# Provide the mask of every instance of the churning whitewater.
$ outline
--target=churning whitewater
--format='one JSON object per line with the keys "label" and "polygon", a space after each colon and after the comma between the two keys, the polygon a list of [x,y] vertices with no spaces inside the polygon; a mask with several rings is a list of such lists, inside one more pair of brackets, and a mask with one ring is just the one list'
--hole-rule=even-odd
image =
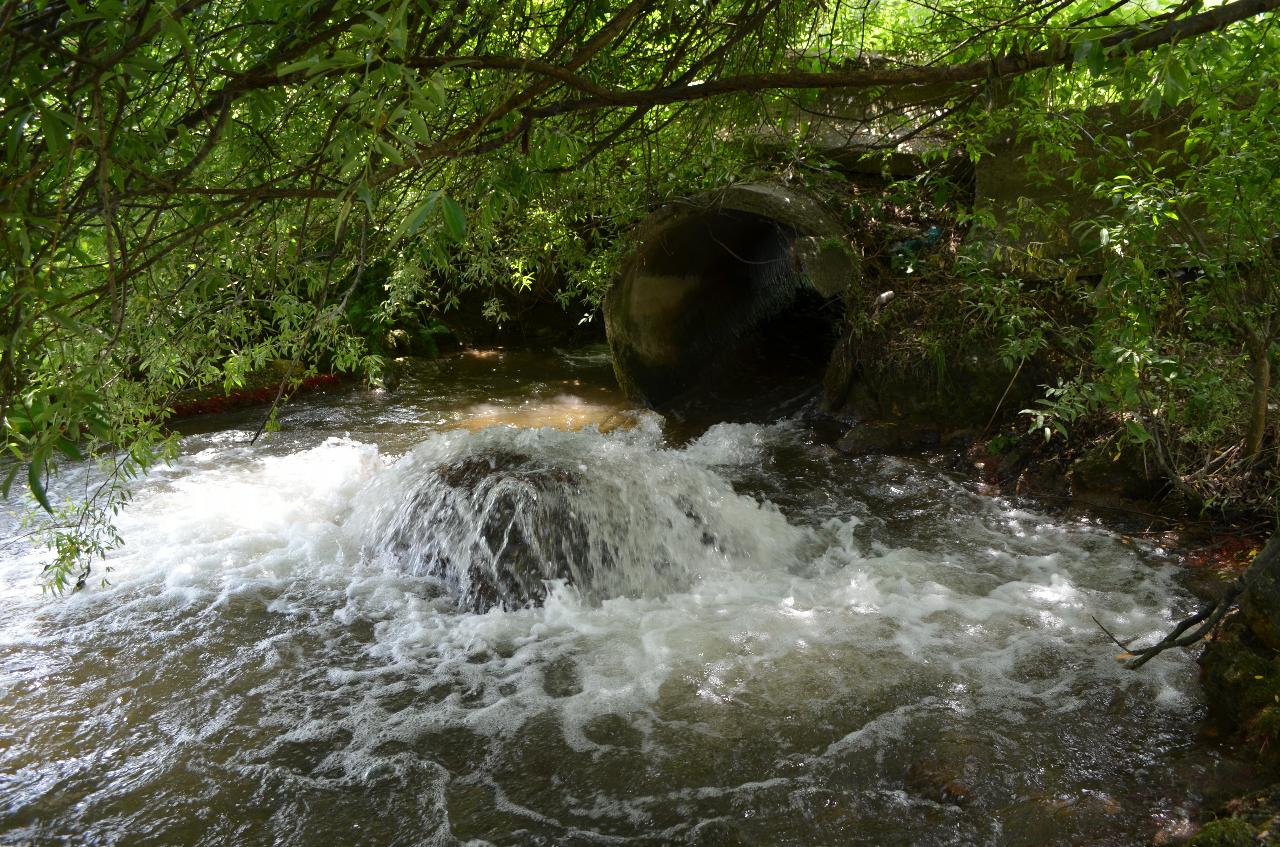
{"label": "churning whitewater", "polygon": [[[1119,634],[1157,636],[1190,606],[1168,566],[1090,523],[1059,521],[1006,500],[981,496],[917,461],[829,456],[799,424],[719,424],[689,443],[668,443],[657,416],[641,415],[633,429],[420,428],[409,446],[402,408],[369,395],[361,434],[323,398],[303,405],[273,444],[251,449],[237,430],[187,436],[181,459],[148,479],[118,525],[127,544],[110,558],[109,582],[57,601],[32,588],[39,557],[14,553],[5,561],[0,640],[0,839],[18,843],[181,844],[1131,844],[1150,833],[1152,821],[1186,815],[1207,753],[1192,743],[1200,711],[1189,657],[1165,656],[1138,674],[1120,669],[1091,615]],[[561,398],[559,382],[536,389]]]}

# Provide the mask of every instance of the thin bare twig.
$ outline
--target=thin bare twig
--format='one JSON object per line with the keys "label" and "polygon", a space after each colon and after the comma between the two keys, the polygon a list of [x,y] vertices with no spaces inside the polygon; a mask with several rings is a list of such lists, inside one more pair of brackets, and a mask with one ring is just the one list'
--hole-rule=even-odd
{"label": "thin bare twig", "polygon": [[[1217,602],[1203,607],[1194,614],[1183,620],[1163,639],[1155,645],[1131,652],[1131,657],[1126,656],[1125,668],[1133,670],[1140,667],[1162,652],[1177,647],[1188,647],[1199,641],[1211,632],[1234,605],[1245,588],[1238,579]],[[1198,629],[1184,635],[1189,628],[1201,624]]]}

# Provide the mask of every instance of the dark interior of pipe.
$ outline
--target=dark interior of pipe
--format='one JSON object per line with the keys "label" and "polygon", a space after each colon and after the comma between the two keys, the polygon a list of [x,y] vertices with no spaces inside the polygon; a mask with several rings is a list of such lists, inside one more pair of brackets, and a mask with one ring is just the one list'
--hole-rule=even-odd
{"label": "dark interior of pipe", "polygon": [[826,300],[805,284],[790,253],[796,231],[774,220],[745,212],[716,211],[679,218],[645,253],[646,270],[656,276],[697,276],[696,293],[688,298],[673,331],[683,340],[681,366],[664,397],[649,396],[657,407],[685,414],[711,413],[722,419],[760,419],[785,413],[813,395],[833,346],[839,305]]}

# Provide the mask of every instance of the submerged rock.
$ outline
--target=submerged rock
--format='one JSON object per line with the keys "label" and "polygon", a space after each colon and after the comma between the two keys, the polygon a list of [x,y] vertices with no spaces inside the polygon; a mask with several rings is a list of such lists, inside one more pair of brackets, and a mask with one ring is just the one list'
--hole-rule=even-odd
{"label": "submerged rock", "polygon": [[908,772],[906,784],[915,793],[930,800],[959,806],[968,804],[973,797],[973,791],[965,776],[967,762],[942,759],[924,759],[913,762]]}
{"label": "submerged rock", "polygon": [[753,552],[761,536],[723,510],[723,496],[734,496],[727,484],[701,468],[649,452],[641,463],[623,439],[611,443],[597,433],[531,432],[497,428],[467,439],[444,435],[426,442],[370,484],[347,524],[371,556],[387,566],[425,579],[467,611],[511,610],[542,604],[557,585],[568,585],[587,604],[615,597],[654,597],[684,586],[698,562],[718,562],[745,541]]}
{"label": "submerged rock", "polygon": [[445,581],[464,607],[476,613],[499,607],[509,609],[540,603],[546,598],[548,580],[575,581],[590,547],[587,529],[568,500],[581,481],[569,470],[537,463],[530,456],[504,449],[461,458],[436,467],[433,480],[413,494],[412,511],[418,514],[418,521],[398,527],[390,540],[391,549],[413,563],[418,572]]}
{"label": "submerged rock", "polygon": [[746,839],[738,827],[724,820],[711,820],[698,825],[691,833],[686,843],[694,847],[750,847],[751,842]]}

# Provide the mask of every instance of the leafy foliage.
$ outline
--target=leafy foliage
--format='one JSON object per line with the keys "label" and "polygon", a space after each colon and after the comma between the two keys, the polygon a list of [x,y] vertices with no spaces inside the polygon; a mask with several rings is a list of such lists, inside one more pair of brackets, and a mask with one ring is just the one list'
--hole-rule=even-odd
{"label": "leafy foliage", "polygon": [[[1076,420],[1101,414],[1115,416],[1119,438],[1145,448],[1173,483],[1194,502],[1213,508],[1240,506],[1274,508],[1278,479],[1271,371],[1280,335],[1276,221],[1280,218],[1280,116],[1277,112],[1277,36],[1270,20],[1258,20],[1194,42],[1134,57],[1109,72],[1087,71],[1102,83],[1094,112],[1078,109],[1064,118],[1068,131],[1031,125],[1023,135],[1048,179],[1092,193],[1097,200],[1063,237],[1086,251],[1051,257],[1023,254],[1019,274],[982,253],[971,257],[972,300],[982,316],[1000,331],[1006,356],[1026,357],[1048,346],[1062,359],[1069,376],[1028,413],[1035,429],[1067,437]],[[1108,107],[1109,103],[1137,104],[1137,114]],[[1043,234],[1056,224],[1036,223],[1031,229]],[[1029,222],[1023,214],[1010,225]]]}
{"label": "leafy foliage", "polygon": [[[816,104],[815,90],[836,87],[862,92],[879,148],[890,150],[919,123],[948,129],[974,155],[997,133],[1015,126],[1059,159],[1081,139],[1080,131],[1042,116],[1095,103],[1139,100],[1151,111],[1190,101],[1198,111],[1186,155],[1194,176],[1116,202],[1118,254],[1112,249],[1108,327],[1162,295],[1163,271],[1194,257],[1206,281],[1183,292],[1196,309],[1229,301],[1233,271],[1253,261],[1247,249],[1171,253],[1136,272],[1132,249],[1165,229],[1161,213],[1146,227],[1148,206],[1185,215],[1187,208],[1215,208],[1237,188],[1250,198],[1232,220],[1235,244],[1257,243],[1244,221],[1275,220],[1267,182],[1274,87],[1261,86],[1256,109],[1229,108],[1254,66],[1270,71],[1276,52],[1265,12],[1272,0],[1241,0],[1205,11],[1197,3],[993,2],[817,4],[795,0],[586,0],[497,2],[210,0],[101,1],[11,0],[0,4],[0,328],[0,409],[9,457],[8,483],[19,479],[46,513],[57,556],[46,579],[57,590],[83,582],[91,559],[113,544],[108,517],[127,499],[128,481],[169,449],[162,421],[177,392],[199,386],[234,387],[274,360],[288,360],[293,379],[303,378],[321,361],[338,370],[377,372],[381,361],[367,341],[370,326],[410,312],[432,327],[471,290],[484,292],[490,317],[507,320],[501,292],[545,284],[569,307],[594,309],[622,250],[617,236],[654,204],[699,186],[748,177],[758,165],[750,140],[787,108]],[[81,455],[102,465],[100,487],[65,506],[52,502],[45,479]],[[1124,337],[1141,360],[1139,386],[1148,392],[1146,362],[1165,349],[1162,323]],[[1241,324],[1265,336],[1270,306],[1251,295]],[[928,96],[894,99],[903,85],[937,85]],[[1011,333],[1035,329],[995,313]],[[808,153],[796,146],[792,164],[808,167]],[[1240,21],[1229,33],[1189,40]],[[1234,142],[1256,130],[1254,147]]]}

